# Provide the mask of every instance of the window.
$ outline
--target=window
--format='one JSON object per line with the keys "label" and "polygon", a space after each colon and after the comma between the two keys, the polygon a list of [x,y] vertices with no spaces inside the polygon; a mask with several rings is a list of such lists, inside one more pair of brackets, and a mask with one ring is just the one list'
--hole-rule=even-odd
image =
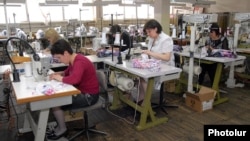
{"label": "window", "polygon": [[[20,4],[18,7],[8,6],[6,8],[7,13],[7,17],[8,23],[14,23],[14,19],[16,23],[20,23],[22,21],[27,21],[25,8],[24,4]],[[5,18],[5,11],[3,6],[0,6],[0,22],[1,24],[5,24],[6,23]]]}
{"label": "window", "polygon": [[106,5],[108,6],[103,6],[103,18],[104,20],[108,20],[111,19],[111,14],[113,14],[113,20],[123,19],[124,17],[124,13],[123,6],[115,5]]}

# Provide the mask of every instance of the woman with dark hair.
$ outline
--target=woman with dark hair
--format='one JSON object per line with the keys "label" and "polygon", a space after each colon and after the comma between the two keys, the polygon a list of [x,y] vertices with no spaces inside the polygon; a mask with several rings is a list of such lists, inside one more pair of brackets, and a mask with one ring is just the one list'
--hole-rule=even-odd
{"label": "woman with dark hair", "polygon": [[[206,46],[208,54],[208,56],[211,56],[213,50],[216,49],[224,49],[228,50],[228,42],[227,38],[222,36],[220,33],[219,25],[216,23],[212,23],[212,24],[209,29],[210,29],[209,38],[206,42],[205,46]],[[205,77],[205,74],[208,73],[211,83],[212,86],[214,80],[215,74],[217,67],[217,63],[212,64],[208,64],[202,63],[200,65],[202,69],[202,71],[200,75],[199,74],[199,78],[198,82],[201,86],[203,82]]]}
{"label": "woman with dark hair", "polygon": [[[171,37],[163,32],[161,24],[157,21],[153,19],[148,21],[147,21],[144,27],[143,31],[147,33],[149,39],[148,46],[148,50],[143,50],[142,53],[147,55],[149,59],[150,58],[157,59],[157,60],[161,60],[161,62],[166,64],[169,65],[174,66],[174,62],[173,45],[173,41]],[[147,84],[147,80],[143,79],[141,79],[140,84],[140,92],[138,100],[140,104],[144,98],[146,91]],[[159,81],[155,80],[157,84],[157,82]]]}
{"label": "woman with dark hair", "polygon": [[52,140],[56,140],[63,136],[67,131],[64,116],[64,112],[63,110],[75,108],[86,107],[94,104],[98,101],[99,95],[99,85],[98,80],[96,74],[95,68],[91,61],[83,55],[74,53],[70,45],[67,41],[63,39],[59,39],[52,45],[51,52],[54,58],[57,58],[60,62],[68,65],[67,69],[60,72],[56,72],[50,75],[50,79],[73,85],[82,92],[82,93],[72,97],[72,105],[67,105],[60,107],[56,107],[52,108],[53,114],[57,122],[57,127],[53,130],[47,131],[47,138]]}
{"label": "woman with dark hair", "polygon": [[113,25],[110,29],[110,34],[112,35],[111,37],[110,44],[113,44],[115,40],[115,37],[116,33],[120,33],[120,41],[123,42],[124,47],[123,45],[120,50],[120,51],[124,51],[130,48],[131,47],[131,43],[130,36],[128,32],[124,30],[122,31],[121,27],[120,26],[116,24],[117,25]]}

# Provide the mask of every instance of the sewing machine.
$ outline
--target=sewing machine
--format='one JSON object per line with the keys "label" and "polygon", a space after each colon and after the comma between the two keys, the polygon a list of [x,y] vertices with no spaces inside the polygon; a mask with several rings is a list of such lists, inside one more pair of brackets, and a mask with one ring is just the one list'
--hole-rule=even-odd
{"label": "sewing machine", "polygon": [[[245,61],[243,66],[238,66],[236,69],[235,67],[235,72],[234,72],[237,78],[241,81],[245,83],[249,83],[250,82],[249,67],[250,41],[250,33],[249,35],[250,30],[249,27],[250,13],[235,13],[235,15],[234,20],[240,22],[235,24],[234,37],[233,43],[235,48],[235,52],[236,50],[237,54],[242,55],[247,57],[246,61]],[[226,82],[229,83],[231,82]]]}
{"label": "sewing machine", "polygon": [[189,15],[184,15],[182,20],[188,23],[194,23],[194,26],[191,26],[190,46],[189,52],[190,52],[189,64],[188,87],[188,91],[192,93],[194,93],[193,90],[193,86],[194,64],[194,59],[195,43],[195,39],[196,25],[199,24],[205,24],[210,23],[217,22],[218,15],[216,14],[193,14]]}
{"label": "sewing machine", "polygon": [[52,58],[50,54],[48,54],[38,53],[39,57],[40,57],[40,61],[34,61],[34,59],[32,59],[32,69],[33,75],[36,81],[47,81],[48,79],[47,80],[48,73],[51,67],[51,62]]}

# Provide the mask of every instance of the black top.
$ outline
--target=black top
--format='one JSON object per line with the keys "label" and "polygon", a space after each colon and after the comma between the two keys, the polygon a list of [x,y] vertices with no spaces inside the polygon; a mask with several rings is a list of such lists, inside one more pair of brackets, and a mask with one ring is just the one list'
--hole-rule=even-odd
{"label": "black top", "polygon": [[[207,46],[208,45],[215,49],[222,49],[229,50],[228,45],[228,39],[226,37],[220,36],[221,37],[217,40],[212,40],[210,37],[209,40],[207,40],[205,45]],[[213,53],[212,55],[212,50],[210,49],[207,50],[208,56],[214,56],[216,57],[216,53],[215,55]]]}
{"label": "black top", "polygon": [[205,45],[207,45],[205,46],[209,45],[215,49],[224,49],[229,50],[228,45],[228,41],[226,37],[220,36],[221,37],[217,40],[212,40],[210,37],[209,40],[207,40]]}
{"label": "black top", "polygon": [[127,31],[123,31],[121,35],[121,38],[119,39],[123,40],[123,44],[126,46],[122,46],[120,50],[123,51],[127,49],[129,49],[129,48],[131,45],[131,41],[129,33]]}

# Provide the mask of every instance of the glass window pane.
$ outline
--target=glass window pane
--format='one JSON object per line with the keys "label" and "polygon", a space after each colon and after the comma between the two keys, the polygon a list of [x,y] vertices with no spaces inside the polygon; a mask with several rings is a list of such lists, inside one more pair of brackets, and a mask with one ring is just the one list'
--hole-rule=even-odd
{"label": "glass window pane", "polygon": [[148,4],[149,12],[148,10],[148,15],[149,17],[147,18],[151,19],[154,18],[154,7],[153,6],[149,6]]}
{"label": "glass window pane", "polygon": [[139,20],[140,18],[144,19],[148,18],[148,5],[142,5],[137,7],[138,16]]}
{"label": "glass window pane", "polygon": [[[15,23],[19,23],[22,22],[27,21],[25,9],[25,7],[23,4],[19,7],[15,7],[7,6],[6,9],[7,13],[7,17],[8,23],[14,23],[14,19],[15,21]],[[5,24],[6,23],[5,16],[5,11],[3,6],[1,6],[0,9],[0,22],[1,24]]]}
{"label": "glass window pane", "polygon": [[136,19],[136,7],[135,6],[131,7],[133,6],[125,6],[125,19],[128,19],[126,18],[131,19]]}
{"label": "glass window pane", "polygon": [[114,20],[119,19],[124,19],[124,13],[123,6],[115,5],[109,5],[107,6],[103,6],[103,19],[106,20],[112,19],[111,18],[111,14],[113,14],[113,18]]}

